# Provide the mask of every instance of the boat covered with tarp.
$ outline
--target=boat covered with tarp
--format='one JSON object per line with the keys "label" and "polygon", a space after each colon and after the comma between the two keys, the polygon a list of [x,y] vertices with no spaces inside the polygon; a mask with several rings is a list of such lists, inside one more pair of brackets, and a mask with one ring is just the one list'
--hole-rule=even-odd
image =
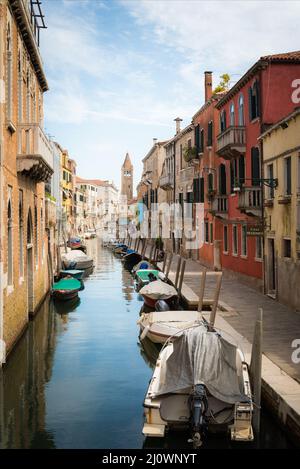
{"label": "boat covered with tarp", "polygon": [[65,269],[85,270],[90,268],[93,267],[93,259],[84,253],[80,250],[72,250],[70,251],[62,254],[61,258]]}
{"label": "boat covered with tarp", "polygon": [[142,340],[147,336],[153,343],[163,344],[170,338],[177,335],[181,331],[187,328],[201,324],[203,321],[201,312],[189,310],[177,310],[173,311],[156,311],[148,313],[143,312],[137,322],[141,329],[141,333],[140,337]]}
{"label": "boat covered with tarp", "polygon": [[145,423],[143,429],[143,434],[149,437],[163,437],[167,429],[189,429],[191,434],[191,440],[196,448],[201,446],[203,440],[210,431],[229,431],[232,440],[241,441],[253,441],[252,420],[253,407],[248,369],[241,350],[215,330],[211,330],[207,324],[203,324],[184,330],[167,342],[160,352],[144,402],[145,414]]}
{"label": "boat covered with tarp", "polygon": [[142,296],[147,306],[154,308],[157,301],[164,300],[169,303],[173,301],[174,299],[178,297],[177,290],[171,285],[159,279],[154,281],[153,281],[146,285],[142,287],[139,292]]}
{"label": "boat covered with tarp", "polygon": [[84,272],[84,270],[70,269],[66,269],[68,270],[61,270],[60,273],[61,277],[64,277],[71,276],[77,279],[77,280],[81,280],[83,276]]}

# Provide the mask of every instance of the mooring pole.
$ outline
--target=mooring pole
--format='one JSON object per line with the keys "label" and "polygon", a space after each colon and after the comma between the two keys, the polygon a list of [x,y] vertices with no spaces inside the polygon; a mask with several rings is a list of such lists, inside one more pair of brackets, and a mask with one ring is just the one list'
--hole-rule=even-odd
{"label": "mooring pole", "polygon": [[178,295],[181,296],[181,292],[183,283],[184,276],[186,264],[186,260],[183,260],[181,265],[181,269],[179,282],[178,289]]}
{"label": "mooring pole", "polygon": [[173,255],[174,254],[170,253],[169,261],[167,267],[166,274],[166,278],[169,278],[170,269],[172,264],[173,259]]}
{"label": "mooring pole", "polygon": [[217,309],[221,286],[222,278],[222,272],[216,272],[215,274],[217,277],[216,283],[216,287],[215,291],[212,305],[211,310],[209,322],[210,323],[210,327],[213,328],[215,323]]}
{"label": "mooring pole", "polygon": [[167,252],[164,252],[164,257],[163,261],[162,272],[166,271],[165,270],[167,259]]}
{"label": "mooring pole", "polygon": [[180,256],[179,257],[177,267],[175,279],[175,286],[176,290],[178,286],[179,275],[180,271],[181,263],[182,260]]}
{"label": "mooring pole", "polygon": [[203,302],[205,289],[206,277],[206,268],[203,268],[205,269],[201,272],[200,289],[198,305],[198,312],[201,312],[203,307]]}
{"label": "mooring pole", "polygon": [[253,341],[251,357],[250,370],[250,374],[252,382],[252,389],[254,406],[253,417],[253,427],[255,435],[259,435],[260,429],[261,398],[261,386],[262,364],[262,353],[263,331],[263,309],[259,307],[259,309],[255,326]]}

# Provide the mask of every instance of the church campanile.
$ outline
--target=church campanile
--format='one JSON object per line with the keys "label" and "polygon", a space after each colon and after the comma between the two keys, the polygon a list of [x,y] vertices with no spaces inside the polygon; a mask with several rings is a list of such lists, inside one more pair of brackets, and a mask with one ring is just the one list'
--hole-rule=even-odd
{"label": "church campanile", "polygon": [[128,202],[133,199],[133,166],[131,162],[129,154],[127,153],[123,164],[121,170],[121,196],[125,197],[126,195]]}

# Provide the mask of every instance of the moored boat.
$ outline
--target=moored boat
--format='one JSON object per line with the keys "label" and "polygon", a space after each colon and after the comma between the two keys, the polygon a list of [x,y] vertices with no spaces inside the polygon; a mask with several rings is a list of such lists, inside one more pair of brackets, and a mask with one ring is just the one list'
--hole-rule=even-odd
{"label": "moored boat", "polygon": [[58,300],[65,301],[76,298],[78,296],[78,292],[82,289],[82,282],[72,277],[65,277],[54,283],[51,290],[51,293],[54,298]]}
{"label": "moored boat", "polygon": [[170,338],[176,335],[186,328],[201,324],[203,321],[201,312],[189,310],[178,310],[174,311],[162,311],[160,312],[156,311],[148,313],[142,313],[137,323],[141,329],[140,337],[142,341],[146,337],[150,339],[153,343],[163,344]]}
{"label": "moored boat", "polygon": [[190,429],[191,441],[195,448],[201,446],[203,440],[210,431],[230,432],[231,439],[237,441],[252,441],[254,437],[252,429],[252,417],[253,407],[248,369],[240,349],[223,338],[219,332],[209,330],[206,325],[202,324],[193,328],[187,329],[167,342],[160,352],[147,392],[144,402],[145,414],[145,423],[143,429],[143,434],[149,437],[164,437],[166,429]]}
{"label": "moored boat", "polygon": [[93,259],[81,251],[79,250],[70,250],[72,251],[62,254],[62,261],[64,265],[65,269],[69,269],[84,270],[91,268],[93,265]]}
{"label": "moored boat", "polygon": [[158,279],[141,288],[139,292],[142,296],[146,305],[154,309],[157,301],[161,300],[165,300],[168,304],[172,304],[173,302],[178,296],[176,289],[174,287],[159,279]]}
{"label": "moored boat", "polygon": [[70,270],[61,270],[60,273],[61,277],[65,277],[70,276],[76,278],[77,280],[81,280],[83,278],[84,270],[68,269]]}

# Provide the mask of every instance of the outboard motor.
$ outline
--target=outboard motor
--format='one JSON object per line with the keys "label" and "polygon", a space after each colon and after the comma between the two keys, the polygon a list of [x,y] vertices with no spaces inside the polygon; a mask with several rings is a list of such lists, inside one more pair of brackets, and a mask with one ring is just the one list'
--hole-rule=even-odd
{"label": "outboard motor", "polygon": [[157,280],[156,276],[152,273],[150,272],[148,276],[150,282],[156,281]]}
{"label": "outboard motor", "polygon": [[189,442],[193,443],[194,449],[199,448],[202,444],[202,439],[206,436],[208,424],[207,420],[206,413],[208,409],[208,404],[206,392],[204,385],[199,384],[194,387],[194,391],[190,398],[191,425],[192,437]]}
{"label": "outboard motor", "polygon": [[168,311],[170,310],[170,306],[168,304],[165,300],[158,300],[155,304],[155,309],[157,312]]}

